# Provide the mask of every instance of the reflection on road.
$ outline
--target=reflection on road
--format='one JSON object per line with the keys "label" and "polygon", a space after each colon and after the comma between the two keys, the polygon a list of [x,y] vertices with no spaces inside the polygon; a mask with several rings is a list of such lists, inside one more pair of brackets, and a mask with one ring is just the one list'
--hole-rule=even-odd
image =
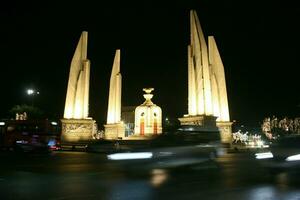
{"label": "reflection on road", "polygon": [[155,169],[148,171],[129,171],[106,161],[104,154],[73,153],[63,152],[59,152],[54,154],[46,156],[30,155],[7,155],[1,154],[0,187],[1,199],[112,199],[201,199],[249,199],[253,200],[262,199],[299,199],[300,195],[300,183],[299,174],[295,173],[284,173],[274,176],[268,173],[265,169],[261,167],[258,161],[253,158],[251,154],[228,154],[218,160],[218,168],[205,167],[174,169],[170,170],[164,169]]}
{"label": "reflection on road", "polygon": [[152,177],[151,175],[151,184],[155,187],[157,187],[164,183],[167,179],[168,178],[168,174],[167,174],[166,170],[162,169],[153,169],[151,173]]}

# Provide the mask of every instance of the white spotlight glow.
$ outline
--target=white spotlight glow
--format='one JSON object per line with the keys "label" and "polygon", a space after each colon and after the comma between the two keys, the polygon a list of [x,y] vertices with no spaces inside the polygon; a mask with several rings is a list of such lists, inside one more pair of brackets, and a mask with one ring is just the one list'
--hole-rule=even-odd
{"label": "white spotlight glow", "polygon": [[28,89],[27,92],[28,95],[32,95],[34,92],[34,90],[32,89]]}
{"label": "white spotlight glow", "polygon": [[295,155],[291,156],[290,155],[287,159],[286,157],[286,161],[299,161],[300,159],[300,154]]}
{"label": "white spotlight glow", "polygon": [[152,158],[153,154],[150,152],[139,152],[135,153],[121,153],[111,154],[106,157],[110,160],[123,160],[140,159],[148,159]]}
{"label": "white spotlight glow", "polygon": [[257,160],[258,159],[264,159],[273,158],[273,154],[270,152],[266,152],[264,153],[256,153],[255,155]]}

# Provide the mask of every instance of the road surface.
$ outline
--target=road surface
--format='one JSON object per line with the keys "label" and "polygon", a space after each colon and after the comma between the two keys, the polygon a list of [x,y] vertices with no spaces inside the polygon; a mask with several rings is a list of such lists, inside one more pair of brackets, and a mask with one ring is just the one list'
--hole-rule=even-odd
{"label": "road surface", "polygon": [[284,173],[277,175],[272,175],[257,162],[251,153],[235,153],[227,154],[218,160],[217,165],[205,165],[192,169],[180,169],[169,171],[170,170],[155,169],[148,171],[144,171],[137,173],[121,168],[117,165],[107,162],[105,154],[90,153],[82,152],[53,152],[49,154],[21,154],[5,152],[0,152],[1,165],[0,168],[0,200],[13,199],[41,199],[62,200],[97,199],[128,200],[140,199],[144,200],[153,199],[245,199],[253,200],[278,199],[300,199],[300,176],[296,173]]}

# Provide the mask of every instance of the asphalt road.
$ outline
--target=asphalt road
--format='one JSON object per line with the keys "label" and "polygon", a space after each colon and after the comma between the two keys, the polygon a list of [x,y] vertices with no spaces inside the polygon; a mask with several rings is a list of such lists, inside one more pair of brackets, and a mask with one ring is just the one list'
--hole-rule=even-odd
{"label": "asphalt road", "polygon": [[104,154],[89,153],[81,152],[54,152],[50,154],[21,154],[0,152],[0,199],[43,199],[62,200],[93,199],[131,200],[138,199],[223,199],[249,199],[253,200],[278,199],[300,199],[300,175],[297,173],[284,173],[274,176],[261,166],[259,162],[254,159],[251,153],[240,153],[228,154],[223,157],[218,159],[217,165],[203,165],[198,168],[188,169],[184,168],[170,171],[168,170],[154,169],[150,171],[140,171],[139,173],[120,168],[121,167],[106,161]]}

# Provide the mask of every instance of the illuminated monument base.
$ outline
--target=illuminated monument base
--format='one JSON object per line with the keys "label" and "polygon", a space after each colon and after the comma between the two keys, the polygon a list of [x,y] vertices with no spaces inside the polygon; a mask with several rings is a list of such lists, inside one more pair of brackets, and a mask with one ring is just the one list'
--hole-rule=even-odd
{"label": "illuminated monument base", "polygon": [[156,136],[152,134],[148,134],[150,135],[142,135],[144,136],[136,135],[132,135],[126,138],[128,140],[151,140]]}
{"label": "illuminated monument base", "polygon": [[221,139],[222,143],[227,143],[231,144],[232,140],[232,122],[224,121],[217,121],[216,123],[218,128],[219,128],[221,136]]}
{"label": "illuminated monument base", "polygon": [[191,125],[195,126],[203,127],[203,129],[212,130],[217,130],[218,132],[218,129],[216,125],[216,117],[212,116],[204,115],[199,115],[191,116],[187,115],[181,118],[177,118],[179,119],[181,125]]}
{"label": "illuminated monument base", "polygon": [[186,126],[190,125],[199,127],[199,130],[208,131],[219,131],[220,133],[221,142],[224,143],[231,143],[232,138],[232,134],[231,128],[232,122],[216,122],[216,117],[207,115],[199,115],[191,116],[187,115],[181,118],[178,118],[179,121],[182,126]]}
{"label": "illuminated monument base", "polygon": [[125,125],[122,123],[117,123],[115,124],[108,124],[104,125],[105,129],[105,139],[110,140],[125,139]]}
{"label": "illuminated monument base", "polygon": [[61,139],[62,143],[83,142],[88,142],[92,140],[93,138],[93,134],[97,132],[96,123],[96,121],[92,119],[63,119],[61,120],[62,124],[62,132]]}

